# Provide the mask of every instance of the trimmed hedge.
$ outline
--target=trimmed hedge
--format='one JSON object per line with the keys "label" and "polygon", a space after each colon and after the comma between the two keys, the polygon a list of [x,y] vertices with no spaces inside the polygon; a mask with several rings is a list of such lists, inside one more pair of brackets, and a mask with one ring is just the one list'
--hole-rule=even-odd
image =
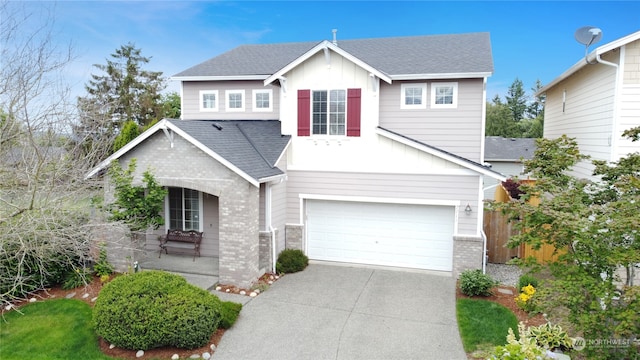
{"label": "trimmed hedge", "polygon": [[238,303],[230,302],[221,302],[221,319],[219,327],[225,329],[229,329],[236,321],[242,308],[242,304]]}
{"label": "trimmed hedge", "polygon": [[281,273],[292,273],[301,271],[305,269],[308,264],[308,258],[301,250],[293,249],[284,249],[279,255],[276,264],[276,272]]}
{"label": "trimmed hedge", "polygon": [[221,301],[213,294],[187,283],[183,277],[161,271],[146,271],[135,274],[120,276],[108,283],[101,291],[93,310],[93,322],[97,334],[115,346],[126,349],[143,350],[165,346],[169,346],[190,349],[206,345],[221,322]]}

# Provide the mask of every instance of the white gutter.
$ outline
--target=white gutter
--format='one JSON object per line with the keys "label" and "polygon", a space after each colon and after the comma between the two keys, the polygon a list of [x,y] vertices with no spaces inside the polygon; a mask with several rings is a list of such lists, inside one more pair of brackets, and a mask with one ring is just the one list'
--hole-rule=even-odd
{"label": "white gutter", "polygon": [[[601,59],[601,54],[597,51],[595,59],[597,63],[609,66],[614,67],[616,72],[614,86],[614,97],[613,95],[614,102],[612,112],[612,125],[609,144],[611,149],[609,156],[609,160],[610,162],[614,161],[617,154],[616,148],[617,136],[617,117],[619,105],[619,89],[622,82],[621,76],[623,72],[620,71],[620,65]],[[626,46],[620,46],[619,60],[622,65],[624,59]]]}

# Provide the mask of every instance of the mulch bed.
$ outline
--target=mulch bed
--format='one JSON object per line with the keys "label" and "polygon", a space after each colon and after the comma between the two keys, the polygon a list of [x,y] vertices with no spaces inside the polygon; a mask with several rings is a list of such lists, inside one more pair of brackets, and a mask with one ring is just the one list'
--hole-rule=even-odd
{"label": "mulch bed", "polygon": [[[544,324],[547,322],[542,314],[530,315],[517,306],[514,299],[519,293],[515,287],[500,285],[492,289],[492,295],[488,297],[478,296],[469,297],[469,296],[463,294],[459,286],[456,287],[456,299],[463,298],[479,299],[491,301],[507,307],[515,315],[519,322],[523,322],[527,326],[536,326]],[[505,294],[499,291],[499,289],[510,290],[513,294]]]}
{"label": "mulch bed", "polygon": [[[94,277],[88,285],[69,290],[63,290],[60,286],[40,291],[28,298],[34,298],[38,301],[66,298],[71,294],[75,294],[71,298],[81,300],[93,307],[95,299],[106,282],[102,283],[98,277]],[[174,354],[178,354],[180,359],[188,358],[192,355],[196,354],[201,355],[205,352],[212,354],[214,352],[211,348],[212,343],[217,347],[226,329],[218,329],[212,336],[207,345],[193,349],[185,349],[170,347],[165,347],[146,350],[142,359],[170,359]],[[102,352],[107,355],[115,358],[124,359],[141,359],[136,357],[137,350],[129,350],[117,348],[110,349],[110,344],[101,338],[99,338],[99,345]],[[258,284],[264,284],[265,287],[269,285],[279,278],[270,274],[265,274],[258,280]],[[243,289],[231,286],[222,286],[222,291],[237,294],[244,290],[247,295],[251,293],[250,289]],[[17,308],[29,303],[29,299],[13,303]],[[4,307],[0,311],[0,316],[7,311]]]}

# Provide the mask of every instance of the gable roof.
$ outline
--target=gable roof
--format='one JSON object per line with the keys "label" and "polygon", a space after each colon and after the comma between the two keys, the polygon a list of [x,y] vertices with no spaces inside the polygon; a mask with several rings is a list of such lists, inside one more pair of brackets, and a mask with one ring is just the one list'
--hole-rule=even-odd
{"label": "gable roof", "polygon": [[172,139],[168,132],[170,130],[220,162],[255,186],[270,179],[285,174],[276,165],[290,142],[291,136],[281,134],[280,122],[276,120],[191,120],[187,121],[170,119],[164,119],[103,161],[85,177],[91,177],[107,167],[110,163],[130,151],[149,137],[159,131],[164,131],[172,142]]}
{"label": "gable roof", "polygon": [[468,159],[422,142],[390,130],[378,126],[377,130],[378,134],[425,152],[446,160],[483,175],[486,175],[500,181],[505,181],[506,177],[502,174],[488,167]]}
{"label": "gable roof", "polygon": [[507,138],[496,136],[487,136],[485,139],[485,161],[519,161],[522,159],[531,159],[537,147],[535,138]]}
{"label": "gable roof", "polygon": [[[348,40],[340,40],[335,46],[388,76],[393,80],[428,78],[452,78],[487,77],[493,73],[493,63],[489,33],[477,33],[398,37]],[[221,80],[244,79],[263,80],[276,73],[323,42],[308,42],[243,45],[176,74],[171,78],[177,80]]]}
{"label": "gable roof", "polygon": [[[640,31],[636,32],[603,45],[597,48],[585,57],[591,62],[598,60],[600,56],[608,52],[640,39]],[[584,67],[589,65],[583,56],[579,61],[548,84],[539,89],[534,95],[538,96],[545,93],[550,89],[562,81],[580,70]]]}

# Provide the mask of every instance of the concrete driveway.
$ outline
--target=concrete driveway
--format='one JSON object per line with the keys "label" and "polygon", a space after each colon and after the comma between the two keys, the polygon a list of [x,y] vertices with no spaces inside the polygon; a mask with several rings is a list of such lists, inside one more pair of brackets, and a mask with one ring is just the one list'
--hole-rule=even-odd
{"label": "concrete driveway", "polygon": [[355,267],[312,264],[302,272],[287,275],[279,280],[264,293],[246,302],[236,324],[226,332],[213,356],[217,360],[256,359],[314,359],[466,359],[459,335],[455,314],[455,282],[453,278],[422,273]]}

